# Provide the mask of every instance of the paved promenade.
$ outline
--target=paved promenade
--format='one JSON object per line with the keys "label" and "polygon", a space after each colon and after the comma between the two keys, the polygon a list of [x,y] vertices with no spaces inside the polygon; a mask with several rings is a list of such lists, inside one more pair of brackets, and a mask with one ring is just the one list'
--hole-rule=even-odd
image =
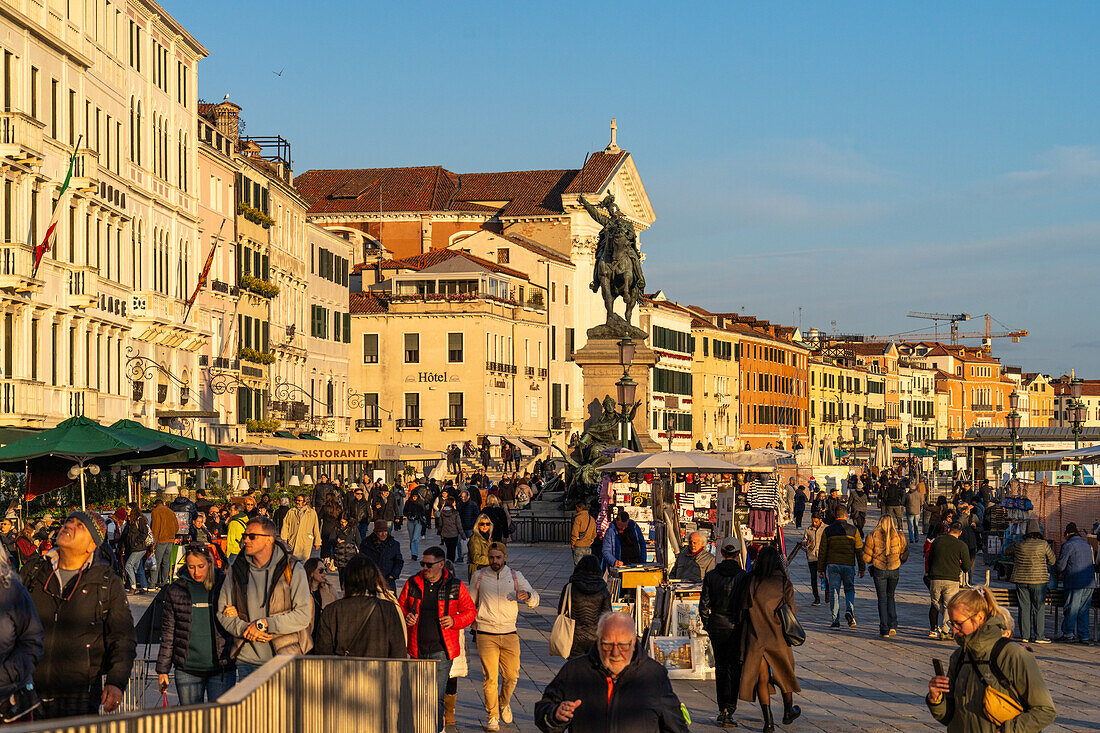
{"label": "paved promenade", "polygon": [[[889,640],[879,638],[874,586],[869,576],[857,581],[857,628],[829,629],[828,604],[813,608],[805,557],[800,553],[791,567],[799,615],[807,632],[807,643],[794,651],[802,692],[795,697],[804,714],[790,726],[778,725],[781,703],[777,697],[773,701],[778,730],[834,733],[838,731],[899,732],[944,730],[931,719],[923,702],[934,656],[947,661],[955,644],[927,639],[927,592],[921,579],[921,555],[915,551],[903,570],[898,592],[900,624],[897,637]],[[560,592],[573,568],[567,547],[551,545],[514,545],[510,550],[509,564],[522,572],[539,592],[542,600],[538,608],[520,610],[521,665],[520,678],[513,704],[515,723],[501,730],[534,731],[533,707],[564,660],[548,655],[548,640]],[[1033,647],[1058,709],[1057,723],[1046,730],[1053,732],[1100,731],[1100,699],[1094,680],[1098,647],[1052,644]],[[482,676],[475,646],[468,644],[469,675],[459,682],[457,725],[449,730],[470,733],[480,730],[485,714],[482,704]],[[676,680],[673,687],[692,715],[694,731],[714,731],[715,697],[713,681]],[[739,730],[760,730],[758,705],[741,701],[738,706]],[[136,617],[149,599],[132,597]],[[1047,636],[1058,635],[1048,616]],[[411,571],[415,564],[406,560],[406,570]],[[789,546],[799,539],[796,531]],[[404,532],[398,534],[404,546]]]}

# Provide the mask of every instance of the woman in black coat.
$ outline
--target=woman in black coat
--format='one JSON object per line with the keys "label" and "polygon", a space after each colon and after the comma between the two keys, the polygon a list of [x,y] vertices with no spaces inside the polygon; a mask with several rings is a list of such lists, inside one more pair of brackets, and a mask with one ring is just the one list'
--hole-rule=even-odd
{"label": "woman in black coat", "polygon": [[161,619],[161,638],[156,667],[161,691],[168,689],[168,672],[175,666],[175,683],[180,705],[191,705],[214,701],[236,683],[235,663],[231,657],[232,639],[214,618],[216,606],[224,576],[216,569],[209,547],[191,544],[186,550],[185,567],[178,578],[167,587],[164,596]]}
{"label": "woman in black coat", "polygon": [[562,612],[568,591],[571,605],[569,616],[576,621],[570,655],[571,659],[588,653],[595,641],[598,620],[605,613],[611,611],[611,600],[609,591],[603,578],[598,557],[587,554],[580,559],[559,599],[558,612]]}
{"label": "woman in black coat", "polygon": [[334,534],[332,555],[334,563],[337,569],[341,586],[343,589],[345,581],[345,569],[352,558],[358,553],[361,540],[358,524],[352,521],[350,517],[345,514],[340,519]]}
{"label": "woman in black coat", "polygon": [[406,655],[405,625],[388,585],[377,566],[363,554],[353,556],[344,570],[344,597],[329,604],[322,611],[314,632],[314,654],[358,657],[404,659]]}
{"label": "woman in black coat", "polygon": [[[10,697],[26,687],[32,681],[32,672],[44,653],[44,632],[36,607],[19,577],[13,570],[6,550],[0,548],[0,700],[5,708]],[[4,709],[5,716],[16,711]]]}

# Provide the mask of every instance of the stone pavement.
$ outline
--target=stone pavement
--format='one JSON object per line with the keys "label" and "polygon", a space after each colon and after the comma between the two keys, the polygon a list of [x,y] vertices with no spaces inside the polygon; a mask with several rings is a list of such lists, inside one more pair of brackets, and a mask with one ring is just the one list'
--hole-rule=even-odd
{"label": "stone pavement", "polygon": [[[948,660],[955,644],[927,639],[927,592],[922,581],[921,552],[914,551],[903,569],[897,595],[900,626],[894,639],[879,638],[874,586],[869,576],[857,580],[857,629],[831,630],[828,604],[811,608],[812,594],[805,557],[801,552],[791,566],[799,616],[807,632],[807,643],[795,650],[796,667],[802,691],[794,696],[803,716],[789,727],[778,724],[782,706],[777,696],[772,702],[778,729],[795,732],[831,732],[841,731],[898,732],[943,730],[929,715],[923,701],[932,672],[932,657]],[[515,722],[501,730],[535,731],[533,707],[564,660],[548,655],[548,640],[560,592],[573,568],[567,546],[541,545],[512,545],[509,560],[541,594],[540,604],[535,610],[521,606],[519,629],[521,644],[521,671],[513,703]],[[1051,644],[1033,647],[1058,710],[1057,722],[1045,730],[1053,732],[1100,730],[1100,699],[1092,683],[1097,648],[1076,645]],[[447,730],[463,733],[479,732],[485,717],[480,666],[475,645],[468,643],[469,676],[459,681],[457,725]],[[713,681],[675,680],[672,686],[690,711],[695,731],[720,730],[714,725],[715,697]],[[760,730],[759,706],[741,701],[738,706],[739,729]],[[801,534],[792,528],[787,537],[789,549]],[[1048,616],[1047,636],[1058,634]],[[134,602],[136,617],[147,601]],[[416,565],[406,558],[407,575]],[[403,546],[408,539],[399,533]]]}

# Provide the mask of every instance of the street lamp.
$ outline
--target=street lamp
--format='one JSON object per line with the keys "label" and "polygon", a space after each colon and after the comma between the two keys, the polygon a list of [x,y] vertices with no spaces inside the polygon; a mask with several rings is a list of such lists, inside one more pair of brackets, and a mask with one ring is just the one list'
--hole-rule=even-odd
{"label": "street lamp", "polygon": [[[1081,399],[1083,384],[1083,380],[1073,377],[1070,382],[1072,399],[1069,404],[1070,418],[1073,424],[1073,429],[1075,450],[1079,449],[1079,440],[1082,424],[1085,420],[1086,406]],[[1082,478],[1080,461],[1074,467],[1074,485],[1081,484]]]}
{"label": "street lamp", "polygon": [[1017,462],[1016,447],[1017,433],[1021,424],[1021,415],[1016,411],[1019,403],[1019,395],[1014,389],[1009,395],[1009,404],[1011,411],[1006,417],[1006,426],[1010,429],[1011,444],[1012,478],[1014,481],[1017,477]]}
{"label": "street lamp", "polygon": [[98,475],[101,471],[100,466],[94,463],[88,464],[82,463],[75,464],[69,469],[67,474],[69,478],[74,480],[79,477],[81,493],[81,510],[86,512],[86,503],[85,474]]}
{"label": "street lamp", "polygon": [[620,362],[624,370],[622,375],[616,383],[618,402],[620,406],[619,416],[622,427],[621,443],[623,448],[629,448],[630,427],[637,404],[635,400],[637,384],[629,374],[629,369],[635,354],[635,346],[632,339],[625,337],[618,342]]}

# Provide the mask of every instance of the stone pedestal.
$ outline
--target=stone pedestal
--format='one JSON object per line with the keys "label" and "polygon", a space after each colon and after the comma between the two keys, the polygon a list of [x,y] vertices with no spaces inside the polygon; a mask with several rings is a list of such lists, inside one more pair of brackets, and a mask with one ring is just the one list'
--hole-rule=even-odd
{"label": "stone pedestal", "polygon": [[[584,391],[583,395],[586,413],[585,429],[602,414],[602,400],[608,395],[617,400],[617,383],[624,372],[620,361],[618,345],[619,338],[592,338],[591,333],[587,345],[574,353],[574,360],[582,369]],[[650,437],[648,422],[651,408],[649,402],[651,370],[657,361],[657,355],[640,339],[634,338],[635,352],[629,373],[637,385],[635,400],[642,402],[634,416],[633,427],[643,451],[653,452],[662,450],[661,446]]]}

